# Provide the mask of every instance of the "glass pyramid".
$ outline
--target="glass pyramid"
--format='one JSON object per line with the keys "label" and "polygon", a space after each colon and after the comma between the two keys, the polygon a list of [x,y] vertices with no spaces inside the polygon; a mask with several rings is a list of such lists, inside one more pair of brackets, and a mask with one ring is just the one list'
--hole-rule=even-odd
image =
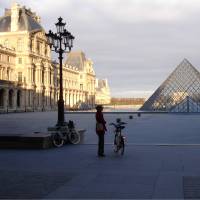
{"label": "glass pyramid", "polygon": [[[184,59],[170,75],[152,95],[144,104],[140,109],[140,110],[145,111],[160,111],[183,112],[188,112],[188,108],[184,109],[181,105],[182,102],[184,106],[184,100],[186,101],[186,105],[188,105],[188,101],[193,102],[189,104],[193,105],[192,106],[192,109],[189,109],[189,112],[200,112],[199,107],[198,109],[200,102],[200,72],[194,67],[192,65],[187,59]],[[194,107],[197,106],[196,108]]]}

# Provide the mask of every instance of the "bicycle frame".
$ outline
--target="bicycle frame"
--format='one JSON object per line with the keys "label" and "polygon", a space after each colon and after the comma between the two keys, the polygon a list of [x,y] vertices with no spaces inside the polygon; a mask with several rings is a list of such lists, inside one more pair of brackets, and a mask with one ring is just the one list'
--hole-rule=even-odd
{"label": "bicycle frame", "polygon": [[123,125],[127,124],[124,122],[117,122],[117,124],[112,123],[109,125],[113,125],[115,128],[115,132],[114,130],[115,135],[114,142],[114,150],[116,153],[120,151],[119,150],[121,151],[121,155],[123,155],[125,146],[125,139],[124,141],[125,137],[122,135],[122,131],[120,131],[126,127],[122,126]]}

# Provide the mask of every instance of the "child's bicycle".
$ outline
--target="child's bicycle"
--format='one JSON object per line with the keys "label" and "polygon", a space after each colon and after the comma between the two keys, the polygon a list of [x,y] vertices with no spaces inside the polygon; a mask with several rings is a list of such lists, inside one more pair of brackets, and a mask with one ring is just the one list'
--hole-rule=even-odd
{"label": "child's bicycle", "polygon": [[125,144],[125,138],[122,134],[121,130],[125,128],[125,126],[122,126],[128,123],[123,122],[122,123],[120,119],[117,119],[116,122],[118,123],[114,124],[116,123],[112,123],[108,124],[111,125],[115,127],[114,134],[115,132],[114,145],[114,152],[116,153],[120,153],[122,155],[124,154]]}

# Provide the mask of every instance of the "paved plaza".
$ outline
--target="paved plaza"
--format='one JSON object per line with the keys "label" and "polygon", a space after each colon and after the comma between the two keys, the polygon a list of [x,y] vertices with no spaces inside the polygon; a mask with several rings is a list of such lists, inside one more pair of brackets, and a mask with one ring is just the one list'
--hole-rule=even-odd
{"label": "paved plaza", "polygon": [[0,183],[2,187],[0,187],[0,198],[70,198],[112,198],[116,199],[121,198],[140,198],[144,199],[157,198],[176,198],[193,197],[200,198],[200,146],[137,146],[131,145],[127,146],[125,155],[123,157],[115,155],[112,151],[112,145],[106,145],[106,158],[98,158],[96,155],[96,145],[81,145],[75,146],[69,145],[59,149],[39,150],[1,150],[0,155],[1,162],[0,169],[1,174]]}
{"label": "paved plaza", "polygon": [[[200,128],[200,115],[198,114],[142,114],[141,117],[137,117],[137,114],[133,114],[133,120],[129,119],[130,114],[118,114],[120,113],[106,114],[105,112],[104,116],[107,124],[108,131],[106,135],[106,143],[109,144],[113,143],[113,128],[108,125],[110,122],[115,122],[116,118],[120,118],[127,123],[124,133],[127,138],[127,143],[130,144],[200,144],[200,136],[199,132]],[[29,134],[35,132],[47,132],[47,127],[56,125],[57,120],[57,112],[31,112],[27,113],[0,114],[0,134]],[[96,144],[95,123],[95,114],[93,113],[85,114],[77,113],[65,114],[66,121],[71,120],[75,122],[77,128],[86,130],[85,136],[85,140],[84,144]]]}
{"label": "paved plaza", "polygon": [[[200,151],[199,140],[200,120],[199,115],[146,115],[139,118],[134,116],[133,120],[129,120],[127,115],[120,116],[129,123],[126,130],[127,140],[127,144],[125,154],[123,157],[114,154],[111,143],[114,136],[109,133],[106,135],[105,158],[98,158],[96,155],[96,137],[93,131],[93,120],[86,124],[90,118],[91,121],[93,116],[72,114],[65,116],[76,121],[78,127],[87,129],[84,143],[79,145],[67,145],[61,148],[49,149],[44,150],[6,149],[0,151],[0,158],[1,162],[0,169],[0,198],[15,198],[22,199],[37,198],[41,199],[74,198],[87,198],[92,199],[96,198],[131,199],[171,198],[175,199],[180,198],[200,198]],[[53,112],[47,113],[24,113],[18,114],[0,115],[0,119],[1,133],[9,133],[27,131],[27,134],[32,131],[45,131],[45,127],[54,123],[57,115]],[[106,121],[112,121],[117,116],[113,114],[109,116],[105,114]],[[133,131],[140,131],[141,136]],[[168,135],[162,136],[163,133]]]}

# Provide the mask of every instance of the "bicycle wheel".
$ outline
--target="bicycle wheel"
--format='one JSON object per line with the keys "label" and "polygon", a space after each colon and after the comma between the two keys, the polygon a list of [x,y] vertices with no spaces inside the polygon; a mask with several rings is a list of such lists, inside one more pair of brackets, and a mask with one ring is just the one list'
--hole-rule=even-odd
{"label": "bicycle wheel", "polygon": [[113,149],[115,153],[117,153],[119,149],[119,143],[118,139],[119,137],[115,135],[114,142],[114,149]]}
{"label": "bicycle wheel", "polygon": [[53,144],[55,147],[59,147],[63,146],[64,142],[64,140],[59,133],[54,133],[52,136],[52,140]]}
{"label": "bicycle wheel", "polygon": [[124,154],[125,146],[124,139],[121,135],[120,146],[119,152],[122,156]]}
{"label": "bicycle wheel", "polygon": [[114,144],[114,152],[117,153],[118,152],[118,148],[116,144]]}
{"label": "bicycle wheel", "polygon": [[80,143],[80,138],[81,140],[80,135],[76,130],[70,130],[68,137],[69,138],[69,142],[72,144],[76,144]]}

